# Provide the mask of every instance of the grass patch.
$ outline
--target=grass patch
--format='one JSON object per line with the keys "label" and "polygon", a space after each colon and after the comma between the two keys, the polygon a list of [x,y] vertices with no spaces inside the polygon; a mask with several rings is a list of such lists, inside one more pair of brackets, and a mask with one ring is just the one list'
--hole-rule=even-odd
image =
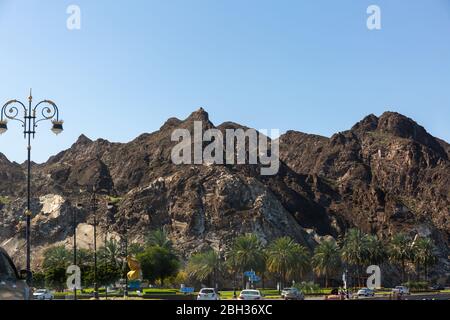
{"label": "grass patch", "polygon": [[163,295],[172,294],[176,294],[180,292],[178,289],[161,289],[153,288],[149,288],[147,289],[143,289],[143,293],[145,294],[152,295]]}

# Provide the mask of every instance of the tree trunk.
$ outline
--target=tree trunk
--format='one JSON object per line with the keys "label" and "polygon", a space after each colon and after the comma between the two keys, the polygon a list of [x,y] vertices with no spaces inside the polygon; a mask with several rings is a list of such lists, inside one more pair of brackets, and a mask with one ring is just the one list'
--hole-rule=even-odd
{"label": "tree trunk", "polygon": [[325,273],[325,288],[328,288],[328,273]]}
{"label": "tree trunk", "polygon": [[405,263],[403,259],[402,262],[402,285],[405,281],[405,277],[406,273]]}
{"label": "tree trunk", "polygon": [[265,287],[265,276],[263,272],[262,274],[262,278],[261,276],[262,284],[262,288],[264,291]]}

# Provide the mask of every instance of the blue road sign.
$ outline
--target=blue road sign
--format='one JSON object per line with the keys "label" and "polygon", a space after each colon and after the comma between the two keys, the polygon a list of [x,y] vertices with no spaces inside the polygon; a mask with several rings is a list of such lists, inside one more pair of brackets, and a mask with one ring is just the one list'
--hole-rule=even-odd
{"label": "blue road sign", "polygon": [[188,293],[192,293],[196,290],[193,288],[189,287],[185,287],[180,289],[181,292],[186,294]]}
{"label": "blue road sign", "polygon": [[244,271],[244,276],[246,277],[250,277],[248,278],[256,276],[256,273],[253,271],[246,271],[245,273]]}

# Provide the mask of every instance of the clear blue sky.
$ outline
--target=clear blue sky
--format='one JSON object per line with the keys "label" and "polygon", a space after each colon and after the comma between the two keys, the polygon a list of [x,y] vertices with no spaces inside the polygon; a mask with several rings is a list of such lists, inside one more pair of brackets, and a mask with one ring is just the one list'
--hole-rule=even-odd
{"label": "clear blue sky", "polygon": [[[291,129],[328,136],[349,128],[367,114],[373,113],[378,115],[387,110],[397,111],[415,119],[434,135],[450,142],[450,0],[345,0],[341,1],[327,0],[141,0],[70,0],[0,0],[0,103],[15,98],[26,99],[29,88],[33,87],[34,97],[54,99],[60,107],[66,130],[62,136],[54,137],[49,130],[49,124],[41,125],[33,148],[33,159],[38,162],[46,161],[48,157],[70,146],[82,132],[93,139],[101,137],[113,141],[127,142],[142,133],[155,131],[171,116],[183,118],[202,105],[209,113],[212,121],[217,124],[230,120],[258,128],[279,128],[282,132]],[[23,162],[26,154],[25,141],[21,138],[19,126],[11,124],[11,130],[0,138],[0,151],[13,160]],[[382,31],[369,31],[366,27],[366,8],[372,4],[380,5],[382,12]],[[71,4],[78,4],[82,11],[82,27],[80,31],[69,31],[66,27],[66,7]]]}

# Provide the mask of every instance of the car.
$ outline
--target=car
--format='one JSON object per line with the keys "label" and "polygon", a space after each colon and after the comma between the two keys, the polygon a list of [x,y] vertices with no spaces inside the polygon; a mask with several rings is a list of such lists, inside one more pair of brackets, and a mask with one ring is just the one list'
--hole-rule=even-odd
{"label": "car", "polygon": [[215,289],[211,288],[202,288],[198,294],[197,299],[198,300],[216,300],[214,301],[220,300],[220,296],[216,291]]}
{"label": "car", "polygon": [[344,292],[339,290],[339,289],[336,288],[331,290],[330,295],[326,295],[325,298],[325,300],[345,300],[346,296],[342,293]]}
{"label": "car", "polygon": [[404,295],[409,295],[410,293],[410,292],[409,288],[408,288],[404,286],[396,286],[392,291],[393,294]]}
{"label": "car", "polygon": [[301,291],[296,288],[287,288],[283,290],[282,289],[281,297],[286,300],[303,300],[305,299],[304,295]]}
{"label": "car", "polygon": [[436,284],[432,286],[431,285],[430,289],[436,291],[440,291],[445,290],[445,286],[444,286],[440,284]]}
{"label": "car", "polygon": [[262,300],[263,298],[261,292],[258,290],[243,290],[240,294],[238,298],[240,300]]}
{"label": "car", "polygon": [[54,298],[54,296],[49,290],[45,289],[37,289],[33,294],[34,301],[35,300],[53,300]]}
{"label": "car", "polygon": [[367,288],[364,288],[360,289],[357,293],[357,297],[374,297],[375,295],[374,291],[371,289]]}
{"label": "car", "polygon": [[0,300],[29,300],[31,297],[31,290],[26,281],[29,275],[26,271],[17,272],[17,270],[12,260],[4,249],[0,248]]}

